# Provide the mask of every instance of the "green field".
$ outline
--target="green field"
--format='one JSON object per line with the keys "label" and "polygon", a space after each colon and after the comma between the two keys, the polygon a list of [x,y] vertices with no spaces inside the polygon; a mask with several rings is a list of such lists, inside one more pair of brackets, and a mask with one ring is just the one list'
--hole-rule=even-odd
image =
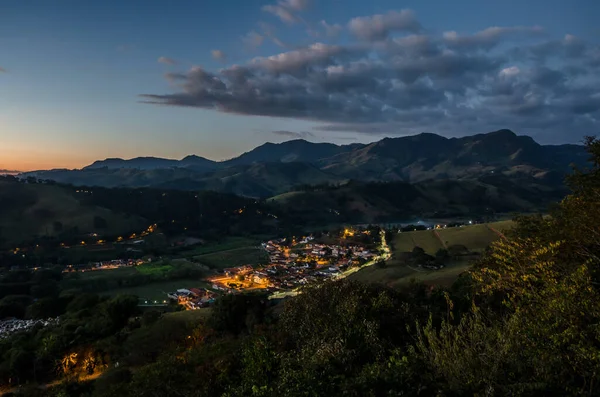
{"label": "green field", "polygon": [[233,249],[195,256],[194,259],[207,266],[214,269],[226,268],[231,267],[245,265],[249,265],[264,264],[268,262],[268,256],[266,252],[260,248],[250,247],[244,247]]}
{"label": "green field", "polygon": [[205,281],[193,279],[183,279],[179,280],[173,280],[162,282],[157,282],[140,286],[124,288],[112,289],[105,292],[106,295],[113,295],[125,294],[136,295],[142,300],[147,300],[152,302],[156,300],[160,303],[165,300],[168,300],[166,294],[182,288],[200,288],[209,286]]}
{"label": "green field", "polygon": [[457,245],[463,245],[473,252],[481,252],[493,242],[500,238],[498,234],[494,232],[486,225],[482,224],[465,227],[442,229],[438,231],[440,237],[446,246]]}
{"label": "green field", "polygon": [[490,229],[492,228],[501,233],[505,232],[512,227],[514,221],[500,221],[487,224],[480,224],[476,225],[443,229],[438,229],[437,232],[440,237],[438,238],[433,230],[429,230],[398,233],[393,242],[393,247],[396,252],[410,252],[416,246],[423,248],[427,254],[434,255],[440,249],[452,245],[463,245],[473,252],[481,252],[494,241],[500,238],[498,234]]}
{"label": "green field", "polygon": [[381,284],[392,287],[398,287],[406,285],[413,279],[427,284],[448,286],[452,284],[456,278],[470,267],[470,260],[464,259],[448,263],[445,268],[439,270],[431,271],[410,267],[398,261],[391,260],[387,264],[387,268],[381,268],[374,266],[367,267],[349,276],[348,279],[368,283]]}
{"label": "green field", "polygon": [[444,248],[439,240],[431,230],[424,230],[422,231],[408,232],[398,233],[393,242],[393,249],[398,252],[408,252],[412,251],[414,247],[420,247],[424,249],[427,254],[434,255],[440,248]]}
{"label": "green field", "polygon": [[[203,279],[202,273],[186,272],[185,266],[189,272],[189,266],[200,267],[200,265],[184,260],[173,260],[168,262],[159,261],[145,264],[135,267],[128,267],[106,270],[97,270],[66,274],[61,284],[64,289],[75,289],[100,294],[114,295],[119,294],[131,294],[136,295],[143,299],[163,301],[166,297],[165,293],[181,288],[209,286]],[[172,273],[180,270],[185,271],[177,276]]]}
{"label": "green field", "polygon": [[[513,224],[512,220],[492,223],[436,230],[440,237],[438,238],[433,230],[419,231],[398,233],[395,237],[392,245],[393,253],[392,258],[387,263],[387,267],[383,268],[371,266],[352,274],[349,279],[365,282],[383,284],[390,286],[402,286],[414,279],[428,284],[449,285],[463,272],[469,268],[472,260],[494,241],[500,239],[500,235],[490,229],[492,228],[502,233],[511,228]],[[408,266],[403,259],[399,258],[400,253],[409,252],[416,246],[423,248],[428,254],[433,255],[444,246],[442,242],[447,246],[459,244],[466,246],[472,254],[447,263],[443,269],[430,271],[426,269]]]}
{"label": "green field", "polygon": [[218,252],[244,248],[256,247],[260,245],[261,240],[257,238],[234,237],[230,237],[219,243],[214,243],[198,246],[191,249],[181,251],[176,254],[180,257],[184,257],[189,258]]}
{"label": "green field", "polygon": [[174,268],[174,264],[166,263],[163,261],[159,261],[157,262],[153,262],[144,264],[136,267],[135,270],[141,274],[158,276],[166,274]]}

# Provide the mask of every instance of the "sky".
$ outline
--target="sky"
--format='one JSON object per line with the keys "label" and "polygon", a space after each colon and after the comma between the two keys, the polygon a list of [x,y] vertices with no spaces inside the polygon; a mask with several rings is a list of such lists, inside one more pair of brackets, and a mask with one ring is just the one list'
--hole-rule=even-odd
{"label": "sky", "polygon": [[264,143],[301,138],[316,142],[355,143],[426,132],[455,137],[507,128],[545,144],[578,143],[585,136],[600,133],[600,0],[459,0],[371,1],[347,0],[114,0],[92,1],[68,0],[3,0],[0,4],[0,169],[27,170],[58,168],[79,168],[101,158],[148,156],[182,158],[190,153],[216,160],[228,159]]}

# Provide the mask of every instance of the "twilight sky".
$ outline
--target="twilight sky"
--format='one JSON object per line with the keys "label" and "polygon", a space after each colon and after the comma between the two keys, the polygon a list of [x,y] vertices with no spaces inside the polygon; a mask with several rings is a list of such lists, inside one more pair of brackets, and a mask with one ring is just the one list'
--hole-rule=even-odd
{"label": "twilight sky", "polygon": [[101,0],[2,0],[0,7],[0,169],[75,168],[108,157],[157,156],[179,158],[191,153],[214,159],[227,159],[267,141],[278,142],[296,138],[339,143],[366,142],[428,131],[450,137],[508,128],[534,137],[540,143],[577,143],[585,135],[600,134],[600,1],[596,0],[416,0],[412,1],[372,0]]}

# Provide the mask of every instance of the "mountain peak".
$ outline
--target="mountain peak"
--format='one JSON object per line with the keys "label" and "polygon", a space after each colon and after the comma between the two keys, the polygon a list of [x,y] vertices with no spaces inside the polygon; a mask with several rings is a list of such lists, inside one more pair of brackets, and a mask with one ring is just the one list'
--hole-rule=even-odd
{"label": "mountain peak", "polygon": [[494,131],[487,134],[485,134],[491,136],[508,137],[516,137],[517,135],[516,133],[509,129],[499,129],[501,130]]}

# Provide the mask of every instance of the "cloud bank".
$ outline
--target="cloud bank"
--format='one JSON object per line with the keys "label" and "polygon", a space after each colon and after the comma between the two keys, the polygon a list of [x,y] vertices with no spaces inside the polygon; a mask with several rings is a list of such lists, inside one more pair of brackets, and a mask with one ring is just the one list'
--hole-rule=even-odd
{"label": "cloud bank", "polygon": [[[505,127],[536,136],[544,135],[546,141],[579,141],[583,135],[600,133],[600,48],[568,34],[559,39],[552,39],[538,26],[491,27],[472,34],[463,34],[452,31],[434,34],[423,27],[411,10],[400,10],[377,15],[353,18],[344,25],[320,23],[330,36],[344,34],[353,39],[343,45],[320,42],[267,57],[256,57],[241,65],[232,65],[215,72],[196,67],[182,73],[171,73],[166,76],[180,88],[174,93],[141,95],[144,102],[164,105],[194,107],[228,113],[300,119],[321,122],[320,130],[394,135],[428,131],[451,135],[488,131]],[[298,13],[309,5],[306,1],[285,0],[263,8],[287,23],[298,22]],[[262,44],[263,36],[255,33],[247,41],[255,46]]]}

